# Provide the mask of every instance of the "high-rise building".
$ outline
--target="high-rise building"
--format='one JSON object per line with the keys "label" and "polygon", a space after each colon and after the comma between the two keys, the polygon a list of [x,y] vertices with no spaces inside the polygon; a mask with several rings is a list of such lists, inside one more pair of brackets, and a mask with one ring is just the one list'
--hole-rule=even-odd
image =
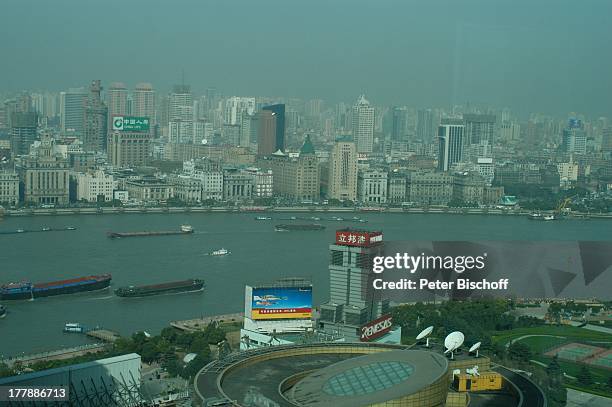
{"label": "high-rise building", "polygon": [[110,164],[116,167],[130,167],[146,165],[149,161],[151,150],[151,136],[149,132],[145,131],[140,132],[136,131],[114,131],[109,134],[108,147],[108,156]]}
{"label": "high-rise building", "polygon": [[263,110],[258,113],[258,139],[257,144],[258,150],[257,152],[259,156],[265,156],[270,155],[276,152],[276,144],[275,140],[276,134],[276,119],[272,111],[267,110]]}
{"label": "high-rise building", "polygon": [[112,124],[112,118],[115,116],[123,116],[128,114],[128,90],[125,84],[120,82],[113,82],[109,87],[107,91],[108,122],[108,128],[110,128]]}
{"label": "high-rise building", "polygon": [[391,141],[406,141],[407,128],[408,120],[408,110],[404,107],[394,107],[392,111],[392,118]]}
{"label": "high-rise building", "polygon": [[370,153],[373,151],[374,129],[374,108],[370,106],[369,101],[362,94],[353,107],[352,118],[352,125],[353,137],[357,144],[357,153]]}
{"label": "high-rise building", "polygon": [[24,202],[37,205],[43,204],[62,205],[67,205],[69,201],[69,165],[67,159],[63,157],[61,153],[56,152],[54,146],[54,139],[48,135],[44,135],[41,139],[40,145],[34,149],[32,154],[24,157],[22,164],[22,173],[24,185]]}
{"label": "high-rise building", "polygon": [[604,152],[612,152],[612,127],[607,127],[609,128],[604,128],[602,131],[602,145],[601,150]]}
{"label": "high-rise building", "polygon": [[71,135],[82,136],[84,128],[84,111],[87,94],[84,88],[72,88],[67,91],[60,93],[60,128],[62,133]]}
{"label": "high-rise building", "polygon": [[256,104],[256,99],[252,97],[239,97],[236,96],[229,98],[225,101],[224,118],[224,124],[235,125],[240,125],[242,120],[242,116],[246,114],[251,115],[255,114]]}
{"label": "high-rise building", "polygon": [[330,301],[320,306],[320,317],[318,321],[319,330],[345,337],[347,341],[359,341],[362,327],[370,322],[379,318],[389,311],[389,301],[382,297],[382,290],[374,289],[371,282],[374,277],[372,269],[373,258],[384,253],[383,233],[378,231],[366,231],[346,229],[336,231],[335,242],[328,247],[331,253],[329,266],[330,280]]}
{"label": "high-rise building", "polygon": [[583,126],[582,121],[573,118],[569,120],[568,125],[563,131],[563,136],[562,145],[564,153],[582,155],[586,154],[586,148],[587,140],[586,133]]}
{"label": "high-rise building", "polygon": [[460,119],[443,119],[439,127],[439,144],[438,165],[438,169],[442,171],[448,171],[454,163],[461,162],[463,158],[465,130],[465,127],[463,123]]}
{"label": "high-rise building", "polygon": [[169,121],[182,120],[193,120],[193,98],[190,87],[189,85],[175,85],[169,97]]}
{"label": "high-rise building", "polygon": [[82,139],[84,151],[105,151],[107,139],[107,120],[108,110],[101,98],[101,94],[102,88],[100,80],[93,80],[90,86],[90,92],[86,99],[84,111],[84,129]]}
{"label": "high-rise building", "polygon": [[337,139],[332,148],[329,163],[328,192],[328,197],[332,199],[355,201],[357,196],[357,147],[351,136],[345,136]]}
{"label": "high-rise building", "polygon": [[10,205],[8,206],[16,205],[19,201],[19,177],[17,173],[10,171],[0,171],[0,205]]}
{"label": "high-rise building", "polygon": [[132,108],[131,115],[138,117],[149,117],[151,125],[151,130],[156,123],[155,116],[156,118],[155,109],[156,97],[155,91],[150,83],[138,83],[133,91],[132,100]]}
{"label": "high-rise building", "polygon": [[11,149],[13,157],[20,155],[25,155],[29,153],[31,144],[32,145],[37,137],[37,130],[38,120],[36,112],[13,112],[11,115],[11,131],[10,135],[11,139]]}
{"label": "high-rise building", "polygon": [[496,119],[495,115],[483,114],[464,114],[463,116],[465,128],[465,138],[464,142],[471,145],[484,144],[488,144],[489,146],[493,146],[495,139],[495,129]]}
{"label": "high-rise building", "polygon": [[434,140],[436,132],[435,131],[435,127],[434,112],[430,109],[424,109],[422,110],[418,110],[417,115],[417,121],[416,134],[417,138],[423,142],[428,143],[432,143]]}
{"label": "high-rise building", "polygon": [[[286,141],[285,134],[285,104],[277,104],[273,105],[262,107],[262,112],[270,112],[274,120],[274,134],[264,134],[263,136],[268,139],[273,137],[274,147],[273,152],[280,150],[281,151],[285,151],[285,145]],[[271,129],[271,125],[268,129]]]}

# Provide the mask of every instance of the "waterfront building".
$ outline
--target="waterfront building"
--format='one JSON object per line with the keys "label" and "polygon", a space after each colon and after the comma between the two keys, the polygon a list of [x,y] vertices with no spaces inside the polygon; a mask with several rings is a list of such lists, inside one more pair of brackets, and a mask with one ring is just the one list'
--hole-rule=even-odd
{"label": "waterfront building", "polygon": [[446,205],[452,199],[453,187],[453,179],[452,175],[444,172],[422,170],[409,173],[407,180],[407,189],[409,198],[408,201],[426,205]]}
{"label": "waterfront building", "polygon": [[68,160],[54,150],[55,141],[50,135],[44,135],[39,145],[33,148],[31,154],[23,157],[21,170],[24,184],[24,201],[28,204],[40,205],[40,204],[63,205],[67,205],[69,200],[69,167]]}
{"label": "waterfront building", "polygon": [[176,175],[169,176],[169,181],[173,184],[174,190],[174,197],[177,198],[186,203],[192,204],[201,202],[202,198],[202,179],[194,174],[180,174]]}
{"label": "waterfront building", "polygon": [[226,169],[223,173],[223,199],[227,201],[236,201],[251,200],[253,196],[254,183],[254,179],[251,174],[235,169]]}
{"label": "waterfront building", "polygon": [[19,177],[16,172],[8,171],[0,171],[0,206],[4,205],[11,206],[17,205],[19,202]]}
{"label": "waterfront building", "polygon": [[102,201],[109,202],[113,200],[113,193],[115,185],[114,176],[106,174],[101,170],[82,173],[76,173],[75,177],[77,186],[77,190],[76,197],[78,201],[98,202]]}
{"label": "waterfront building", "polygon": [[328,198],[332,199],[356,201],[357,196],[357,148],[355,143],[352,138],[348,136],[337,138],[332,148],[329,163],[328,190]]}
{"label": "waterfront building", "polygon": [[273,171],[268,169],[269,170],[263,170],[258,168],[250,167],[243,170],[249,174],[253,177],[253,198],[268,198],[273,196],[273,187],[274,183],[273,178]]}
{"label": "waterfront building", "polygon": [[302,147],[297,157],[292,157],[283,153],[278,151],[260,162],[262,168],[271,169],[274,175],[274,191],[275,195],[300,202],[305,201],[315,201],[319,199],[320,195],[320,170],[317,157],[313,146],[309,136],[307,136]]}
{"label": "waterfront building", "polygon": [[387,201],[389,203],[396,204],[400,204],[406,201],[406,174],[399,172],[390,172],[388,176]]}
{"label": "waterfront building", "polygon": [[361,95],[353,107],[352,114],[352,133],[357,145],[357,153],[372,153],[373,149],[374,133],[374,109],[364,95]]}
{"label": "waterfront building", "polygon": [[370,168],[366,169],[362,169],[358,171],[358,202],[365,204],[383,204],[387,203],[388,174],[386,170],[375,168]]}
{"label": "waterfront building", "polygon": [[151,201],[165,201],[174,196],[174,186],[165,180],[164,180],[153,177],[144,177],[140,179],[130,180],[125,180],[125,188],[128,192],[130,198],[144,202]]}

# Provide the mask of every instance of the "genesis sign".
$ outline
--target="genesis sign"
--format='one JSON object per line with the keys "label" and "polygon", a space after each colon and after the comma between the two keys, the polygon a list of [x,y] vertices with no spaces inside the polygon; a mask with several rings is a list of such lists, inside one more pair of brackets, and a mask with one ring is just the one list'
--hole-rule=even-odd
{"label": "genesis sign", "polygon": [[361,327],[361,332],[360,341],[367,342],[378,338],[384,335],[389,332],[392,326],[392,317],[389,313],[376,319]]}
{"label": "genesis sign", "polygon": [[123,131],[146,132],[150,131],[149,130],[150,119],[147,117],[121,116],[114,116],[112,122],[112,129],[116,131]]}

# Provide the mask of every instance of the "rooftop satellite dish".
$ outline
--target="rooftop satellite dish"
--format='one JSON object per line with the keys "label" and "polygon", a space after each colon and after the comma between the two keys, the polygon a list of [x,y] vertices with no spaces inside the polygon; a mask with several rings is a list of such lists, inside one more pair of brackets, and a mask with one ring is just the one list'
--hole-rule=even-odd
{"label": "rooftop satellite dish", "polygon": [[479,349],[481,345],[481,342],[478,342],[476,343],[470,347],[469,352],[470,353],[476,352],[476,357],[479,357]]}
{"label": "rooftop satellite dish", "polygon": [[423,338],[427,338],[426,341],[426,347],[429,347],[429,336],[432,332],[434,328],[433,326],[429,326],[419,333],[416,338],[417,341],[423,339]]}
{"label": "rooftop satellite dish", "polygon": [[444,341],[444,345],[446,349],[444,353],[451,352],[451,359],[454,359],[454,351],[460,347],[463,343],[465,338],[463,333],[458,331],[454,331],[447,336]]}

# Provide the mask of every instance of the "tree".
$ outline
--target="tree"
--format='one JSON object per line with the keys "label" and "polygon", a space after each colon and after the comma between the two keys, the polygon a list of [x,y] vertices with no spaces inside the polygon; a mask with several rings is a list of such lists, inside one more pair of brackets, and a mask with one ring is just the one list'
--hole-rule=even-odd
{"label": "tree", "polygon": [[147,341],[149,342],[144,343],[141,349],[140,354],[144,362],[149,363],[155,361],[158,357],[158,353],[156,345],[151,341]]}
{"label": "tree", "polygon": [[0,377],[7,377],[15,375],[15,373],[9,366],[4,363],[1,363],[0,361]]}
{"label": "tree", "polygon": [[589,386],[593,384],[593,379],[590,371],[587,367],[583,365],[580,370],[577,376],[577,379],[580,384],[585,386]]}
{"label": "tree", "polygon": [[509,358],[516,361],[525,363],[529,361],[532,357],[532,352],[529,346],[519,341],[515,341],[509,346],[508,350],[508,354]]}
{"label": "tree", "polygon": [[556,354],[546,368],[546,393],[550,407],[565,406],[567,401],[567,391],[563,384],[563,373],[559,364],[557,355]]}

